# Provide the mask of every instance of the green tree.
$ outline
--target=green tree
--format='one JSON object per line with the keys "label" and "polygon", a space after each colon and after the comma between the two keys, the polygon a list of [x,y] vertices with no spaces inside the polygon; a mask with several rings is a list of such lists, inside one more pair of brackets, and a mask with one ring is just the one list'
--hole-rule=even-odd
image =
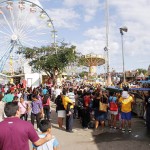
{"label": "green tree", "polygon": [[79,75],[82,79],[85,75],[88,76],[88,72],[86,71],[81,71],[83,72],[79,73]]}
{"label": "green tree", "polygon": [[[79,57],[78,58],[78,54],[75,50],[76,47],[72,45],[71,46],[65,43],[61,43],[61,45],[56,47],[56,48],[48,46],[47,47],[43,47],[39,48],[35,47],[31,49],[32,48],[26,48],[22,51],[19,53],[23,53],[25,58],[29,60],[29,64],[36,70],[44,71],[47,75],[52,76],[50,77],[54,76],[55,71],[57,70],[59,74],[61,72],[65,69],[66,65],[67,66],[71,63],[76,61]],[[57,49],[57,53],[56,55],[56,51]]]}
{"label": "green tree", "polygon": [[138,70],[138,74],[144,73],[142,74],[146,75],[147,74],[147,70],[146,69],[139,68],[135,70]]}

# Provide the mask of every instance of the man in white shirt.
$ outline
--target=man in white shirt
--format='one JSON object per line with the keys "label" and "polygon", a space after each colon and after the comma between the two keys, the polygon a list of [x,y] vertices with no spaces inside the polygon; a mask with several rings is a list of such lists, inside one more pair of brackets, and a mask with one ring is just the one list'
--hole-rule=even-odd
{"label": "man in white shirt", "polygon": [[73,88],[70,88],[68,94],[67,92],[67,96],[68,96],[70,100],[72,100],[73,103],[75,103],[75,95],[73,91]]}
{"label": "man in white shirt", "polygon": [[61,94],[62,91],[60,87],[58,86],[57,86],[54,93],[55,93],[55,98],[57,98],[57,96]]}

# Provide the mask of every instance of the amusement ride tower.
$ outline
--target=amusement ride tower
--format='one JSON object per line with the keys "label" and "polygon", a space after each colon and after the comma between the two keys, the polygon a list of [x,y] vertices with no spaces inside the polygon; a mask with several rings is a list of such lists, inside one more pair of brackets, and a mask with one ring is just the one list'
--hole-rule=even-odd
{"label": "amusement ride tower", "polygon": [[96,71],[97,73],[97,66],[101,66],[101,65],[105,64],[105,59],[102,55],[92,54],[86,54],[88,55],[84,55],[84,65],[88,67],[89,67],[89,77],[92,76],[96,76],[97,75]]}

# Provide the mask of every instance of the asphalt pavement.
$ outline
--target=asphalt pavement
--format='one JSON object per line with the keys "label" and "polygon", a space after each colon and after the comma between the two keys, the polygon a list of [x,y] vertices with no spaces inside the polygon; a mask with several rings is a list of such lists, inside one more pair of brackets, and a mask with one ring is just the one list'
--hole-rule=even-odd
{"label": "asphalt pavement", "polygon": [[74,122],[73,133],[69,133],[64,130],[60,130],[58,127],[57,122],[57,114],[55,111],[55,104],[52,104],[51,120],[52,124],[52,134],[55,135],[59,142],[60,146],[60,150],[135,150],[150,150],[150,133],[149,135],[145,126],[144,121],[142,118],[137,118],[135,115],[132,120],[132,132],[130,133],[127,131],[124,133],[121,132],[121,130],[110,129],[110,128],[106,126],[104,132],[95,135],[93,129],[82,129],[81,124],[79,119],[74,119]]}

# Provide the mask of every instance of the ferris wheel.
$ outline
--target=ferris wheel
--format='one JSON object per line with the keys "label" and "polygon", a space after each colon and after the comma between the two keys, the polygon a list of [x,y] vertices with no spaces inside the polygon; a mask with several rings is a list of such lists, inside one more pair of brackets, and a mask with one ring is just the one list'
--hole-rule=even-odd
{"label": "ferris wheel", "polygon": [[16,52],[26,47],[32,48],[35,47],[47,46],[48,45],[55,44],[55,37],[56,33],[52,20],[44,9],[40,6],[30,1],[26,0],[6,0],[1,2],[0,3],[0,72],[1,72],[9,66],[5,67],[9,60],[10,56],[15,59],[18,60],[18,56]]}

